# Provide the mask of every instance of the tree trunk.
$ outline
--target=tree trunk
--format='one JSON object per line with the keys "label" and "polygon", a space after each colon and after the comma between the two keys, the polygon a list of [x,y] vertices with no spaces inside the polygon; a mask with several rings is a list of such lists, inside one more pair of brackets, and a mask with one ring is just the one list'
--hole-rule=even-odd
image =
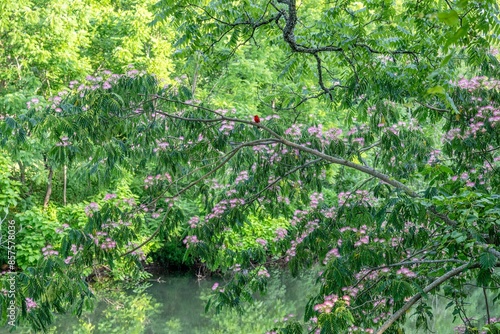
{"label": "tree trunk", "polygon": [[20,182],[24,185],[26,181],[25,167],[22,161],[18,161],[18,163],[20,170]]}
{"label": "tree trunk", "polygon": [[45,196],[43,205],[45,209],[47,207],[49,202],[52,191],[52,187],[53,171],[52,167],[47,167],[49,168],[48,181],[47,188]]}
{"label": "tree trunk", "polygon": [[67,183],[67,165],[64,165],[63,170],[63,205],[66,206],[66,201]]}

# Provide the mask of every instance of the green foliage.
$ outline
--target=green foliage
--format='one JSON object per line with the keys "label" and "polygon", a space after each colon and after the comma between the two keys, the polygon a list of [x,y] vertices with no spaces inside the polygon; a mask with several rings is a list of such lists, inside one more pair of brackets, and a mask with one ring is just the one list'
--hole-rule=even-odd
{"label": "green foliage", "polygon": [[160,249],[150,253],[151,258],[152,262],[158,265],[162,268],[166,270],[175,272],[180,270],[185,271],[189,269],[194,262],[192,257],[185,258],[185,247],[181,240],[166,242],[162,244]]}
{"label": "green foliage", "polygon": [[[93,295],[81,276],[80,267],[69,267],[62,259],[52,256],[38,262],[36,267],[31,267],[22,272],[1,276],[0,283],[1,290],[12,291],[9,279],[11,275],[15,281],[14,298],[6,294],[0,294],[0,302],[2,315],[6,312],[5,305],[10,304],[10,300],[14,301],[16,312],[20,316],[13,320],[15,325],[21,324],[21,318],[28,322],[34,331],[46,331],[53,320],[53,313],[68,313],[80,316],[85,305],[89,307],[89,299]],[[35,301],[35,305],[28,305],[28,300]],[[7,322],[3,321],[0,325],[5,326]]]}
{"label": "green foliage", "polygon": [[116,307],[112,308],[107,307],[103,310],[103,314],[106,320],[99,323],[96,329],[100,332],[111,333],[121,333],[125,332],[130,333],[143,333],[144,327],[152,313],[157,312],[160,304],[156,303],[151,296],[144,294],[133,296],[127,296],[120,293],[110,293],[106,298],[112,298],[116,304]]}
{"label": "green foliage", "polygon": [[9,211],[13,211],[17,205],[20,198],[20,184],[16,181],[11,179],[11,173],[9,169],[12,163],[8,157],[2,153],[0,156],[0,206],[2,215],[7,215]]}
{"label": "green foliage", "polygon": [[[229,280],[208,302],[219,312],[227,305],[243,312],[256,293],[266,293],[270,266],[286,264],[295,275],[318,264],[324,266],[316,292],[306,308],[305,319],[317,319],[316,328],[323,332],[369,331],[383,323],[394,332],[403,326],[407,309],[442,285],[443,293],[456,303],[454,316],[468,318],[462,303],[465,282],[474,281],[481,287],[498,286],[499,246],[499,114],[497,41],[498,9],[497,1],[371,1],[364,2],[214,1],[159,1],[155,25],[149,25],[151,2],[90,3],[32,2],[3,4],[7,16],[0,20],[0,34],[5,36],[5,70],[1,73],[0,134],[2,145],[19,167],[13,175],[23,183],[26,210],[18,214],[21,265],[52,264],[52,257],[37,260],[38,249],[48,242],[60,252],[54,263],[73,264],[84,272],[106,265],[114,278],[135,282],[149,277],[135,270],[152,250],[168,261],[179,261],[179,243],[188,248],[183,259],[202,262],[208,269],[226,274]],[[425,327],[430,314],[427,307],[417,308],[419,326]],[[31,97],[62,89],[61,82],[78,79],[52,98]],[[284,332],[298,332],[300,325],[294,321],[280,329]],[[39,313],[35,318],[45,325],[51,320],[50,315]],[[83,73],[108,68],[123,75],[104,70],[83,79]],[[170,59],[171,45],[162,38],[175,39],[175,55]],[[174,67],[180,73],[174,80],[165,80]],[[72,205],[65,207],[69,180]],[[69,226],[59,235],[56,230],[64,220]],[[47,203],[51,190],[55,192],[52,206]],[[3,182],[12,187],[7,173]],[[35,32],[20,43],[30,29]],[[28,8],[24,21],[19,13]],[[124,70],[131,61],[137,67]],[[23,88],[23,78],[32,83]]]}
{"label": "green foliage", "polygon": [[37,93],[43,95],[47,92],[56,92],[67,82],[78,79],[101,68],[123,71],[129,64],[135,64],[148,69],[167,79],[171,66],[169,58],[171,50],[168,40],[161,37],[168,37],[170,31],[165,27],[161,28],[147,26],[153,15],[148,8],[153,2],[124,1],[117,5],[107,2],[97,2],[84,0],[74,1],[15,1],[7,0],[2,5],[2,19],[0,23],[0,33],[3,37],[2,59],[0,75],[0,95],[21,90],[30,95]]}
{"label": "green foliage", "polygon": [[58,228],[62,230],[61,224],[55,218],[55,212],[45,212],[38,208],[34,207],[16,215],[15,220],[18,224],[18,231],[16,238],[17,263],[21,268],[25,269],[29,266],[33,266],[42,258],[41,249],[49,245],[56,247],[60,246],[61,237],[58,232]]}

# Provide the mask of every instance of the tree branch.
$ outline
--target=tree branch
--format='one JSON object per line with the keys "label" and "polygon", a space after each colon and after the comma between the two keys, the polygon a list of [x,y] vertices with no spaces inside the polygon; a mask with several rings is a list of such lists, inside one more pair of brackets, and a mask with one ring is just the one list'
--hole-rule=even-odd
{"label": "tree branch", "polygon": [[[228,121],[250,125],[261,129],[268,133],[278,141],[284,145],[312,155],[334,164],[342,165],[372,176],[396,188],[401,190],[409,196],[413,198],[421,198],[420,195],[409,187],[385,174],[378,171],[368,166],[361,165],[345,159],[334,157],[314,149],[295,143],[284,138],[274,131],[262,124],[235,118],[227,117],[221,113],[208,108],[190,104],[183,102],[174,100],[159,96],[156,97],[175,103],[178,103],[210,112],[219,116],[218,121]],[[426,210],[434,215],[451,227],[456,227],[460,224],[450,218],[445,214],[438,212],[435,206],[430,206]],[[500,259],[500,252],[493,248],[489,245],[481,242],[476,242],[477,244],[486,248],[489,253]],[[214,120],[193,119],[189,118],[182,118],[168,114],[165,115],[189,121],[200,121],[213,122]]]}
{"label": "tree branch", "polygon": [[[418,293],[413,297],[401,308],[396,312],[378,329],[377,334],[382,334],[396,321],[418,301],[422,298],[422,293]],[[463,265],[448,272],[434,281],[423,289],[423,293],[427,293],[446,281],[468,269],[480,266],[477,264],[473,264],[468,263]]]}

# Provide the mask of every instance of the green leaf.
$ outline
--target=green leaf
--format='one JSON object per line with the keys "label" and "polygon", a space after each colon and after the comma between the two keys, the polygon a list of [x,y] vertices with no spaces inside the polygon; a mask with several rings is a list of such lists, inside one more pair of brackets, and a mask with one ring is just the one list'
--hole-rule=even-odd
{"label": "green leaf", "polygon": [[439,20],[447,25],[451,26],[455,26],[459,24],[460,23],[460,19],[457,12],[454,10],[449,10],[447,11],[438,13],[437,16]]}
{"label": "green leaf", "polygon": [[443,66],[447,65],[453,55],[453,53],[449,53],[441,62],[440,65]]}
{"label": "green leaf", "polygon": [[494,266],[496,263],[496,258],[493,254],[485,252],[480,255],[479,261],[482,268],[487,269],[494,267]]}
{"label": "green leaf", "polygon": [[440,171],[449,175],[450,175],[454,174],[453,170],[450,168],[446,166],[442,165],[441,165],[438,167]]}
{"label": "green leaf", "polygon": [[445,93],[446,98],[446,102],[447,100],[449,106],[452,108],[455,113],[456,114],[460,113],[459,112],[453,100],[448,93]]}
{"label": "green leaf", "polygon": [[446,47],[451,45],[458,41],[461,38],[467,35],[468,31],[468,27],[461,27],[456,31],[454,35],[447,39],[447,41],[445,44]]}
{"label": "green leaf", "polygon": [[432,94],[437,95],[437,94],[444,95],[446,93],[445,89],[441,86],[434,86],[436,87],[429,88],[427,91],[428,94]]}

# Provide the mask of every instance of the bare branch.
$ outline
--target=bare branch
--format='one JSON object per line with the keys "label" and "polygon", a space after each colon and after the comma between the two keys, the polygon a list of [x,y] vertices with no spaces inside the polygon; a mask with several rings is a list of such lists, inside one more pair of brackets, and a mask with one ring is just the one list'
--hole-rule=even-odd
{"label": "bare branch", "polygon": [[157,229],[155,230],[151,236],[137,246],[121,255],[119,256],[123,257],[133,252],[142,247],[151,241],[159,232],[162,226],[165,224],[167,216],[171,209],[171,207],[169,207],[167,211],[166,211],[162,220],[158,225]]}
{"label": "bare branch", "polygon": [[[413,297],[400,309],[391,316],[379,329],[376,333],[381,334],[385,332],[388,328],[413,306],[416,302],[422,298],[422,293],[418,293]],[[466,270],[474,267],[478,267],[478,264],[473,265],[469,263],[463,265],[448,272],[434,281],[423,289],[423,293],[427,293],[440,285],[451,278],[461,273]]]}
{"label": "bare branch", "polygon": [[443,109],[439,108],[426,104],[422,103],[422,102],[417,101],[415,102],[422,106],[431,110],[443,113],[449,113],[450,111],[446,109]]}

